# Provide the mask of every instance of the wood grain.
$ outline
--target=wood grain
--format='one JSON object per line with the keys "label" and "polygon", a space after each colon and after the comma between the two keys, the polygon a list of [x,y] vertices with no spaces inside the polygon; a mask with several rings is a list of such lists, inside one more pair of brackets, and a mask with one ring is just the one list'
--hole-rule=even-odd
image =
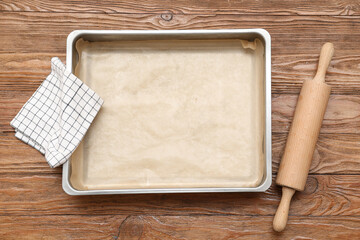
{"label": "wood grain", "polygon": [[[192,194],[161,194],[86,196],[69,196],[64,193],[61,187],[61,175],[57,174],[29,175],[13,174],[6,176],[0,176],[1,187],[0,192],[0,215],[69,215],[106,215],[121,214],[128,215],[135,214],[158,215],[179,215],[186,216],[191,214],[224,215],[251,215],[272,216],[275,212],[280,196],[281,188],[274,185],[265,193],[214,193]],[[359,175],[315,175],[308,178],[305,191],[296,193],[293,199],[289,215],[302,216],[355,216],[360,215],[360,180]]]}
{"label": "wood grain", "polygon": [[[327,239],[356,239],[360,232],[360,220],[356,217],[344,217],[338,216],[334,217],[322,218],[294,217],[290,216],[288,224],[287,230],[280,234],[273,232],[271,225],[272,217],[268,216],[264,217],[248,216],[212,216],[210,221],[208,216],[199,215],[191,216],[159,216],[139,215],[89,216],[68,216],[20,216],[0,217],[0,238],[10,240],[14,240],[21,236],[21,239],[84,239],[88,240],[93,239],[123,240],[140,239],[207,239],[205,240],[214,239],[218,240],[223,239],[324,239],[325,235]],[[316,225],[316,231],[313,230]]]}
{"label": "wood grain", "polygon": [[295,4],[292,0],[258,1],[247,0],[239,1],[234,0],[224,1],[206,1],[196,0],[190,1],[186,0],[170,1],[172,0],[160,1],[156,0],[144,1],[145,0],[138,1],[132,0],[110,1],[108,0],[99,2],[94,0],[82,1],[73,1],[67,0],[59,2],[52,0],[29,0],[25,1],[17,0],[3,0],[0,4],[0,11],[32,11],[36,12],[40,11],[45,12],[84,12],[107,13],[167,13],[190,14],[208,13],[217,14],[248,14],[271,15],[359,15],[360,11],[360,5],[358,2],[349,0],[335,0],[331,1],[323,0],[298,0]]}

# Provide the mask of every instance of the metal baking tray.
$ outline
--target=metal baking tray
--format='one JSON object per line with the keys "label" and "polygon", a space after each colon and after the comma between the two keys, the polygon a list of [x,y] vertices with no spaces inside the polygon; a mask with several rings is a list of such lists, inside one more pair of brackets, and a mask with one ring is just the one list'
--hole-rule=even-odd
{"label": "metal baking tray", "polygon": [[269,33],[263,29],[228,29],[224,30],[77,30],[70,33],[67,39],[67,49],[66,64],[67,70],[74,72],[77,62],[80,60],[76,50],[76,42],[81,38],[89,42],[120,41],[162,40],[200,40],[239,39],[251,41],[258,38],[262,43],[264,47],[264,64],[263,68],[264,76],[264,94],[263,98],[264,110],[264,132],[262,142],[262,150],[265,162],[263,172],[263,177],[261,183],[255,187],[209,187],[181,188],[182,187],[171,188],[111,189],[79,190],[72,186],[70,179],[71,171],[71,159],[63,165],[63,170],[62,185],[65,192],[70,195],[88,195],[111,194],[128,194],[151,193],[187,193],[210,192],[264,192],[270,187],[272,179],[272,172],[271,165],[272,161],[271,134],[271,39]]}

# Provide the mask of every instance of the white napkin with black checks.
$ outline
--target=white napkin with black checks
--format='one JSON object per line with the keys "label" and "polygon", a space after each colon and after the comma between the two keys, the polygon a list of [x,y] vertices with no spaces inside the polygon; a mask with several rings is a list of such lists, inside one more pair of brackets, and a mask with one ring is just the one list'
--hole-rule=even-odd
{"label": "white napkin with black checks", "polygon": [[47,161],[51,167],[56,167],[66,162],[79,144],[87,131],[104,101],[92,90],[73,74],[65,69],[65,65],[56,57],[51,59],[51,73],[30,98],[11,122],[10,125],[15,128],[15,136],[44,154]]}

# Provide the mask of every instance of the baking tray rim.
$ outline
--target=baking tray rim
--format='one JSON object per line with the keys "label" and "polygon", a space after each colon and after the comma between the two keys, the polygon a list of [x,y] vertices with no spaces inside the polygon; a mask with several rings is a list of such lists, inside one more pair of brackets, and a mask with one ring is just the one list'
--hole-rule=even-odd
{"label": "baking tray rim", "polygon": [[263,38],[265,50],[265,145],[265,179],[259,186],[255,187],[231,188],[167,188],[131,189],[117,189],[83,190],[78,190],[72,187],[70,183],[70,159],[63,165],[62,178],[62,187],[65,192],[70,195],[94,195],[117,194],[134,194],[157,193],[190,193],[213,192],[264,192],[272,185],[272,154],[271,109],[271,35],[264,29],[257,28],[259,29],[230,29],[208,30],[75,30],[70,33],[67,38],[66,61],[66,70],[72,72],[73,72],[73,51],[75,42],[83,35],[185,35],[202,34],[206,35],[231,34],[258,34]]}

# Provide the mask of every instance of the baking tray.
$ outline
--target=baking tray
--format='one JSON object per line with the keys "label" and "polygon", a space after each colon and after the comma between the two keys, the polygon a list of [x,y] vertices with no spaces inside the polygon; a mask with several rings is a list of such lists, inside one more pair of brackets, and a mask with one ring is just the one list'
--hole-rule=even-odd
{"label": "baking tray", "polygon": [[123,31],[119,30],[76,30],[69,34],[67,41],[67,69],[72,72],[75,72],[75,68],[79,60],[79,55],[76,49],[76,44],[79,39],[90,42],[120,42],[124,41],[128,42],[151,41],[195,41],[199,40],[204,41],[217,41],[246,40],[253,41],[258,38],[264,47],[263,58],[263,71],[264,75],[263,80],[263,96],[261,99],[263,106],[263,122],[264,126],[263,135],[261,142],[262,153],[264,157],[262,169],[263,174],[260,182],[255,187],[221,187],[214,183],[214,187],[209,186],[203,187],[181,187],[183,186],[151,188],[146,187],[142,188],[96,189],[79,189],[73,186],[70,181],[71,171],[71,159],[63,165],[63,188],[65,192],[71,195],[86,195],[109,194],[124,194],[147,193],[173,193],[206,192],[262,192],[267,190],[271,184],[271,108],[271,43],[270,36],[266,30],[260,29],[232,29],[228,30],[157,30],[153,31],[145,30]]}

